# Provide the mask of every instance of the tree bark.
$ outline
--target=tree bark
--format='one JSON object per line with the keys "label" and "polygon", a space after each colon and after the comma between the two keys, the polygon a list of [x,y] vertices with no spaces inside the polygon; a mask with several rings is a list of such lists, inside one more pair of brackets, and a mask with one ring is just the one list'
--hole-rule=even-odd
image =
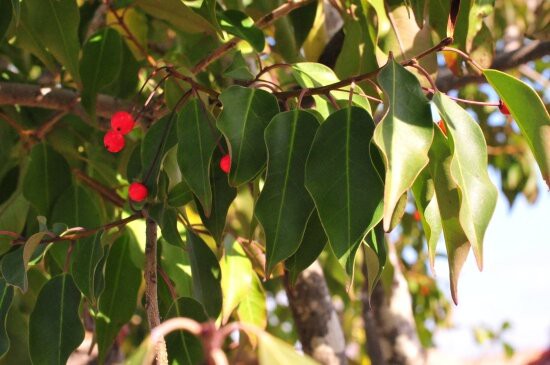
{"label": "tree bark", "polygon": [[285,283],[285,288],[299,337],[304,351],[322,364],[327,365],[339,365],[348,364],[345,355],[345,339],[339,319],[335,309],[320,265],[316,262],[299,275],[295,285],[291,287],[286,276],[284,277]]}
{"label": "tree bark", "polygon": [[373,364],[378,365],[417,365],[426,363],[425,354],[418,337],[412,307],[412,303],[407,282],[400,267],[400,263],[393,245],[389,245],[389,259],[394,269],[391,293],[386,293],[380,282],[376,285],[369,305],[368,298],[365,285],[362,293],[363,317],[367,340],[367,350]]}

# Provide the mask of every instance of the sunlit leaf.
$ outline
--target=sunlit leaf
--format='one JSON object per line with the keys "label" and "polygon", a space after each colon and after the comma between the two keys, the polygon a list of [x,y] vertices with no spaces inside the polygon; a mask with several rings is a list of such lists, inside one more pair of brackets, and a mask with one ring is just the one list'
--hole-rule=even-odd
{"label": "sunlit leaf", "polygon": [[257,52],[261,52],[264,48],[265,44],[265,38],[262,31],[254,25],[254,20],[241,11],[231,9],[223,12],[219,13],[219,21],[221,29],[242,39],[248,42]]}
{"label": "sunlit leaf", "polygon": [[382,153],[386,168],[384,198],[384,230],[389,231],[391,220],[399,200],[402,196],[412,185],[419,174],[428,162],[428,152],[433,136],[433,123],[428,99],[424,95],[417,78],[392,59],[383,68],[379,73],[378,80],[385,93],[385,114],[382,120],[376,127],[374,134],[374,141]]}

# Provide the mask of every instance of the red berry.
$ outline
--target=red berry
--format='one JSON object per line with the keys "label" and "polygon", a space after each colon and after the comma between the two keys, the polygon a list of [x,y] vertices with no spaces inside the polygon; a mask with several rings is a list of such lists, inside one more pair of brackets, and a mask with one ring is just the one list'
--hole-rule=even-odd
{"label": "red berry", "polygon": [[501,100],[499,101],[499,105],[498,107],[501,113],[505,115],[510,115],[510,112],[506,104]]}
{"label": "red berry", "polygon": [[131,200],[136,202],[140,202],[146,199],[148,195],[148,190],[146,186],[141,183],[135,182],[134,182],[129,186],[128,193],[128,194]]}
{"label": "red berry", "polygon": [[124,148],[125,144],[124,136],[120,133],[116,131],[111,130],[106,133],[103,140],[106,148],[109,152],[116,153],[120,151]]}
{"label": "red berry", "polygon": [[437,124],[445,136],[447,135],[447,131],[446,126],[443,120],[439,120]]}
{"label": "red berry", "polygon": [[124,135],[127,134],[134,128],[135,122],[131,114],[123,111],[120,111],[113,114],[111,118],[111,128],[116,131]]}
{"label": "red berry", "polygon": [[413,214],[413,217],[414,221],[420,221],[421,217],[419,211],[416,210]]}
{"label": "red berry", "polygon": [[229,154],[225,154],[220,160],[219,166],[222,171],[227,174],[230,172],[231,162],[230,156]]}

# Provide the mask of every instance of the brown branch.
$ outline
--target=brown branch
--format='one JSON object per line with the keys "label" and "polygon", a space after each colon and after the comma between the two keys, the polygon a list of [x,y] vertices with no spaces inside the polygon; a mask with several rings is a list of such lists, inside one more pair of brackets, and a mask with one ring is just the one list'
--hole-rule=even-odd
{"label": "brown branch", "polygon": [[[505,52],[500,54],[495,57],[490,67],[490,68],[503,71],[514,68],[526,63],[543,57],[550,54],[550,41],[533,41],[528,44],[510,52]],[[445,69],[440,71],[436,83],[438,89],[444,92],[454,89],[462,87],[470,83],[480,83],[485,82],[485,78],[480,75],[468,75],[460,77],[455,77],[449,70]]]}
{"label": "brown branch", "polygon": [[[72,241],[77,240],[91,236],[97,232],[102,230],[106,230],[117,227],[121,227],[135,220],[142,218],[143,216],[141,212],[138,212],[126,218],[111,222],[102,226],[90,229],[86,229],[82,230],[77,233],[54,237],[47,239],[42,240],[39,244],[45,244],[55,242],[68,241]],[[25,243],[27,239],[23,237],[15,240],[11,243],[15,245],[20,245]]]}
{"label": "brown branch", "polygon": [[[306,5],[313,0],[304,0],[302,1],[290,1],[285,3],[259,19],[255,23],[256,27],[263,28],[271,24],[278,19],[286,15],[296,9]],[[229,40],[229,41],[222,45],[196,64],[191,70],[194,75],[202,71],[209,65],[220,58],[225,54],[232,49],[242,40],[236,37]]]}
{"label": "brown branch", "polygon": [[[145,295],[146,300],[145,305],[149,326],[151,330],[160,325],[160,317],[158,305],[157,284],[157,225],[155,221],[148,217],[146,220],[146,237],[145,260],[145,264],[144,275],[146,284]],[[163,338],[160,338],[158,342],[156,342],[156,356],[157,364],[162,365],[168,365],[168,357],[166,348],[166,344]]]}

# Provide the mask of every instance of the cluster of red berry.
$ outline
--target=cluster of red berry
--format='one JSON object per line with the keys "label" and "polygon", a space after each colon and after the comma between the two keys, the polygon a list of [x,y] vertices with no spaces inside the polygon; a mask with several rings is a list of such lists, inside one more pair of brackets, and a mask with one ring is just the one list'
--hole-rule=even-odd
{"label": "cluster of red berry", "polygon": [[[118,111],[111,116],[111,128],[104,136],[104,145],[107,150],[112,153],[118,153],[124,148],[125,144],[124,135],[128,134],[135,127],[135,121],[130,113],[123,111]],[[146,199],[148,195],[147,187],[141,183],[137,182],[134,182],[130,184],[128,191],[128,195],[131,200],[136,202],[140,202]]]}
{"label": "cluster of red berry", "polygon": [[125,142],[124,135],[128,134],[135,126],[135,122],[131,114],[127,112],[123,111],[118,111],[112,115],[111,120],[111,128],[104,136],[104,144],[106,148],[109,152],[116,153],[121,151],[125,147]]}

